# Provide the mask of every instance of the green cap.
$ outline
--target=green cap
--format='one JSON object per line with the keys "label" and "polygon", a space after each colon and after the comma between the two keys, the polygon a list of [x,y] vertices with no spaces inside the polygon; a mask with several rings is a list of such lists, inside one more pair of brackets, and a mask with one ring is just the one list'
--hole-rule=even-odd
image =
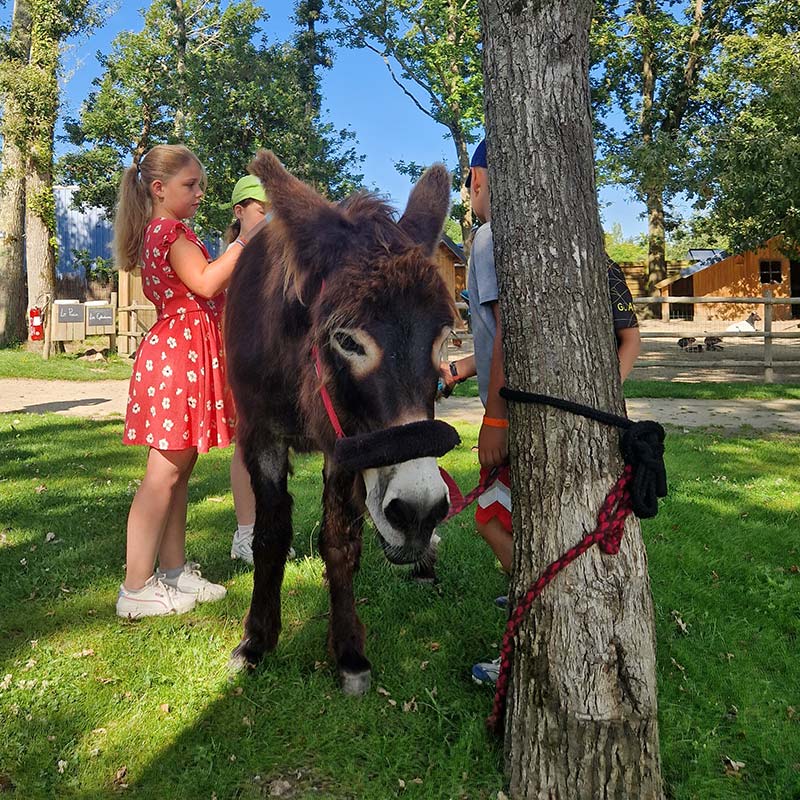
{"label": "green cap", "polygon": [[238,180],[233,190],[231,198],[231,207],[248,199],[253,199],[263,203],[267,203],[267,196],[258,177],[251,175],[247,175]]}

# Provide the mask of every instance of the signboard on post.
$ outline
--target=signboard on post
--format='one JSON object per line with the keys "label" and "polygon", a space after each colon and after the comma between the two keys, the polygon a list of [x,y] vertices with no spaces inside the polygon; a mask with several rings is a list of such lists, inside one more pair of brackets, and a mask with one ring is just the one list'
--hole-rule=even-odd
{"label": "signboard on post", "polygon": [[84,306],[77,301],[67,302],[56,301],[57,317],[57,322],[63,324],[70,324],[83,323],[84,319]]}
{"label": "signboard on post", "polygon": [[52,327],[51,341],[69,341],[80,340],[85,337],[85,307],[76,300],[55,300]]}
{"label": "signboard on post", "polygon": [[115,333],[115,317],[113,305],[106,301],[87,301],[85,305],[86,311],[86,335],[106,335]]}

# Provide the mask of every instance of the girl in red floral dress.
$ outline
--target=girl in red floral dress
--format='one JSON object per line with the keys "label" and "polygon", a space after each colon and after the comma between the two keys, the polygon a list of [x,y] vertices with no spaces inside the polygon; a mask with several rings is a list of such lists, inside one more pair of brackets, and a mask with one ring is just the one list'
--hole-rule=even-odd
{"label": "girl in red floral dress", "polygon": [[133,500],[128,518],[126,578],[119,591],[116,613],[124,618],[187,612],[198,602],[222,599],[227,590],[204,579],[196,565],[185,563],[185,546],[188,481],[199,453],[230,444],[234,429],[234,409],[226,381],[221,332],[224,293],[246,238],[238,237],[237,244],[212,262],[204,245],[182,221],[195,215],[207,182],[203,166],[191,151],[180,145],[160,145],[154,147],[124,174],[119,191],[114,246],[118,267],[129,270],[141,263],[144,294],[155,304],[159,316],[137,350],[131,381],[125,422],[124,443],[149,446],[146,472]]}

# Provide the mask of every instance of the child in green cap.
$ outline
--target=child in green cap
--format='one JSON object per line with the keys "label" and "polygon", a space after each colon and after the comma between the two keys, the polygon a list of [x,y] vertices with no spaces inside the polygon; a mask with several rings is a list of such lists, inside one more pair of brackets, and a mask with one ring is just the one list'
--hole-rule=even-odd
{"label": "child in green cap", "polygon": [[224,242],[229,245],[234,243],[243,228],[246,230],[266,217],[268,202],[267,197],[259,178],[252,175],[247,175],[240,178],[235,185],[231,197],[231,206],[235,218],[225,231]]}

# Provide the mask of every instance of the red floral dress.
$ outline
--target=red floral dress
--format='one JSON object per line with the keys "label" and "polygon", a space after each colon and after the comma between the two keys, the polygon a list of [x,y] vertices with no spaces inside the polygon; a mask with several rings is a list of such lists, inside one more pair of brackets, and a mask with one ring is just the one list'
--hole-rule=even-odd
{"label": "red floral dress", "polygon": [[192,293],[169,264],[168,254],[171,244],[182,234],[200,248],[206,259],[210,260],[205,246],[189,228],[178,220],[159,218],[150,221],[144,232],[142,275],[144,295],[154,303],[158,312],[157,321],[143,339],[137,351],[130,384],[123,443],[148,445],[161,450],[181,450],[194,447],[200,452],[206,452],[212,447],[229,445],[233,437],[235,418],[233,402],[226,380],[221,331],[224,293],[208,300]]}

